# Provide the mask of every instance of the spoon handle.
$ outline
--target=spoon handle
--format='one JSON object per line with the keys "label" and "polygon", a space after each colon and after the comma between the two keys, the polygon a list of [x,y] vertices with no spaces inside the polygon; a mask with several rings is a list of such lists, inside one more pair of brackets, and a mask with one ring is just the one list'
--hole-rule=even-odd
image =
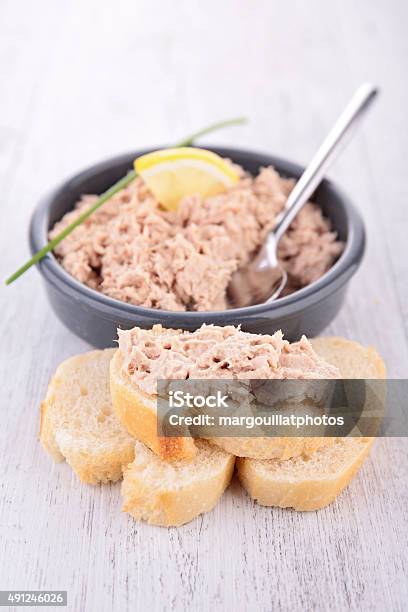
{"label": "spoon handle", "polygon": [[273,231],[275,244],[281,237],[300,210],[312,195],[324,177],[327,170],[331,165],[348,139],[354,132],[360,120],[364,115],[378,94],[378,88],[368,82],[359,87],[319,148],[289,195],[285,208]]}

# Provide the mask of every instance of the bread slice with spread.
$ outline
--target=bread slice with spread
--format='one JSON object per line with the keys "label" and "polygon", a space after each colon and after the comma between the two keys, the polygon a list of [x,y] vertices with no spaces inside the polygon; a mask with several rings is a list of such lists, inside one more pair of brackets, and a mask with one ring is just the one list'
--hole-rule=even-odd
{"label": "bread slice with spread", "polygon": [[[280,331],[272,335],[249,334],[233,326],[219,327],[206,324],[194,332],[165,329],[158,325],[149,330],[137,328],[126,331],[119,330],[119,349],[112,359],[110,371],[110,381],[113,407],[120,421],[130,434],[144,443],[160,457],[167,460],[192,459],[196,453],[196,445],[192,437],[188,435],[177,437],[159,437],[157,426],[157,379],[287,379],[324,380],[349,377],[360,377],[359,364],[369,364],[370,371],[364,370],[363,374],[379,375],[382,371],[382,362],[375,351],[339,338],[322,338],[310,343],[304,336],[299,342],[291,343],[284,340]],[[321,436],[317,437],[269,437],[261,435],[257,437],[207,437],[212,443],[237,456],[259,459],[287,459],[301,455],[311,456],[316,450],[333,444],[333,438]],[[344,369],[350,366],[349,375]]]}

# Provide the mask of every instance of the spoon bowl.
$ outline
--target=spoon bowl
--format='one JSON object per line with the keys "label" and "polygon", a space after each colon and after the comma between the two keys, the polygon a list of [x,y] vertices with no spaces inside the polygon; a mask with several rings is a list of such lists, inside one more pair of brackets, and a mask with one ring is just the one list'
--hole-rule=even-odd
{"label": "spoon bowl", "polygon": [[230,307],[234,308],[250,306],[261,303],[268,303],[276,299],[283,291],[287,283],[288,278],[285,270],[278,260],[277,255],[276,235],[271,234],[267,243],[269,250],[261,249],[256,257],[248,264],[242,267],[233,274],[227,290],[227,296]]}

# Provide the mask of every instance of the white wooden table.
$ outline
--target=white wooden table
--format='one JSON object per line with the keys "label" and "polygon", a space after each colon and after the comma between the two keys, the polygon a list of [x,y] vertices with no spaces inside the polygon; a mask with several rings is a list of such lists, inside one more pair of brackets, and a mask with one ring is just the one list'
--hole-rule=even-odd
{"label": "white wooden table", "polygon": [[[391,377],[407,377],[408,368],[408,231],[408,83],[407,3],[403,0],[218,1],[169,3],[150,0],[106,2],[77,0],[24,2],[4,0],[0,3],[0,113],[1,273],[2,279],[27,257],[27,219],[41,194],[68,175],[102,158],[135,148],[174,140],[214,120],[241,114],[251,116],[248,127],[227,130],[205,142],[247,146],[306,162],[343,104],[361,81],[370,79],[381,85],[383,97],[332,173],[362,210],[368,229],[368,247],[363,266],[352,283],[345,307],[328,331],[376,346],[385,358]],[[407,440],[390,439],[378,441],[370,459],[347,491],[329,509],[307,514],[257,507],[234,482],[215,511],[180,529],[160,529],[137,523],[120,511],[119,486],[82,486],[67,465],[54,465],[38,445],[38,408],[53,370],[62,359],[89,348],[58,323],[47,302],[37,273],[33,270],[11,288],[1,288],[1,364],[0,589],[67,589],[70,611],[178,610],[402,610],[408,607],[407,566]]]}

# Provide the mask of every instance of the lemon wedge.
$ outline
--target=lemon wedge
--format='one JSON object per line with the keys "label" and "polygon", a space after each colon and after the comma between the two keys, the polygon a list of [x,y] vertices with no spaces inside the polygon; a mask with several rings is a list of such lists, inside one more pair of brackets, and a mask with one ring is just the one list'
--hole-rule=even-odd
{"label": "lemon wedge", "polygon": [[136,159],[134,163],[135,170],[142,178],[148,187],[160,203],[168,210],[176,210],[180,201],[187,195],[198,194],[204,198],[216,195],[225,191],[238,182],[239,176],[229,164],[217,154],[203,149],[191,147],[180,147],[155,151],[144,155]]}

